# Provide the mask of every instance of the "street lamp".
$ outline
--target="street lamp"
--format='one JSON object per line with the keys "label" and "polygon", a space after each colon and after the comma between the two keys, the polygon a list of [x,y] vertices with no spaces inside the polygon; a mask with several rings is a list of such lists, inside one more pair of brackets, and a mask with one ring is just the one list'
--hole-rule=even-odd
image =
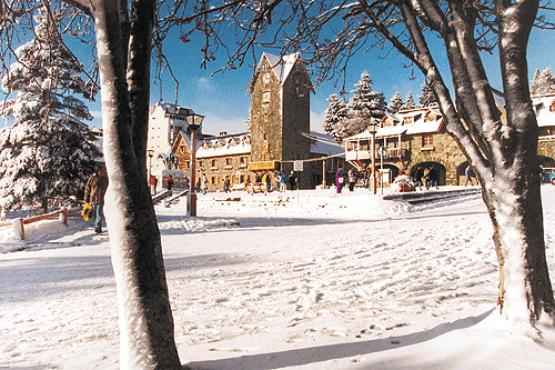
{"label": "street lamp", "polygon": [[191,148],[191,164],[190,168],[191,172],[190,178],[189,193],[189,216],[196,217],[197,199],[195,191],[196,179],[196,151],[197,131],[201,126],[204,119],[204,116],[197,114],[191,110],[185,117],[189,128]]}
{"label": "street lamp", "polygon": [[372,177],[373,191],[375,195],[377,192],[377,187],[375,171],[375,138],[377,130],[377,126],[375,120],[372,118],[370,118],[370,124],[368,128],[369,133],[372,135],[371,144],[371,165]]}
{"label": "street lamp", "polygon": [[149,164],[148,177],[149,179],[152,174],[151,170],[152,164],[152,159],[154,155],[154,150],[152,149],[148,149],[147,152],[149,159]]}

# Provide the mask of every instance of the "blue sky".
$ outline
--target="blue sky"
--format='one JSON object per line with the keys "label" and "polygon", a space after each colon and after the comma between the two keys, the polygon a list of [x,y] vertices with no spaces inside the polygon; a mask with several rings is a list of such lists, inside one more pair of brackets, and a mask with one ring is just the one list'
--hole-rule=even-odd
{"label": "blue sky", "polygon": [[[193,39],[188,43],[184,44],[178,41],[169,40],[167,49],[170,60],[174,65],[174,70],[180,82],[179,103],[188,106],[205,115],[205,131],[215,133],[224,130],[235,132],[245,130],[249,106],[248,85],[252,75],[253,66],[251,61],[238,70],[212,74],[225,61],[219,58],[205,70],[200,68],[199,40]],[[416,79],[411,79],[411,71],[405,67],[407,63],[405,58],[394,52],[387,53],[383,50],[376,49],[361,52],[353,58],[348,70],[346,81],[347,88],[351,89],[363,70],[368,70],[374,82],[375,89],[383,91],[388,100],[397,90],[404,96],[411,93],[418,96],[423,80],[418,70],[415,74]],[[529,72],[531,76],[536,68],[555,67],[555,32],[535,30],[531,38],[529,48]],[[329,81],[317,86],[311,98],[311,129],[321,130],[321,121],[326,105],[327,97],[340,89],[341,81]],[[484,56],[484,60],[491,83],[497,88],[502,89],[500,77],[498,56]],[[164,81],[164,99],[172,102],[175,98],[174,88],[169,81]],[[442,69],[446,72],[446,59],[439,52],[436,56]],[[153,85],[153,101],[159,98],[158,87]],[[442,50],[435,47],[435,51]]]}
{"label": "blue sky", "polygon": [[[253,64],[251,59],[241,69],[213,74],[225,61],[223,55],[217,55],[217,60],[209,65],[207,69],[202,69],[200,50],[202,43],[198,38],[193,38],[187,43],[182,43],[175,32],[169,35],[165,47],[167,56],[180,83],[178,104],[190,107],[206,116],[204,127],[206,132],[215,133],[222,131],[234,132],[245,131],[249,107],[248,85],[253,71]],[[411,70],[406,68],[407,60],[394,51],[376,49],[359,52],[351,61],[346,78],[346,84],[348,91],[358,79],[362,71],[368,70],[374,82],[374,88],[383,92],[388,100],[398,90],[404,97],[409,93],[418,96],[423,81],[419,71],[415,71],[416,79],[411,79]],[[531,76],[536,68],[550,67],[555,70],[555,32],[535,30],[532,35],[529,46],[529,72]],[[311,98],[311,126],[313,130],[321,130],[321,122],[326,105],[326,98],[340,89],[341,81],[329,81],[315,87],[315,92]],[[151,91],[152,103],[163,99],[170,102],[175,102],[175,85],[166,74],[162,80],[162,95],[157,81],[153,81]],[[484,56],[484,61],[493,87],[501,88],[498,56]],[[90,106],[94,117],[93,125],[100,126],[100,95]],[[432,47],[442,70],[447,73],[446,59],[440,52],[442,48]],[[78,45],[74,52],[80,57],[86,58],[91,54],[87,46]]]}

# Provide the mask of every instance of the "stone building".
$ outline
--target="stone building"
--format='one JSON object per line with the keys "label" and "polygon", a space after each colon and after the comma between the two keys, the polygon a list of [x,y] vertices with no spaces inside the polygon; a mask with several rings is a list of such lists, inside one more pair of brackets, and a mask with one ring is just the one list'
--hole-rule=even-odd
{"label": "stone building", "polygon": [[[384,182],[391,182],[403,169],[412,177],[418,168],[433,167],[439,175],[439,185],[462,185],[465,181],[465,170],[468,163],[462,151],[454,139],[446,132],[442,116],[437,108],[428,107],[401,111],[394,115],[386,117],[380,124],[375,135],[376,157],[376,166],[377,170],[383,169]],[[555,94],[550,96],[532,97],[540,129],[538,145],[538,152],[541,164],[545,169],[555,171]],[[348,138],[344,142],[346,160],[361,171],[370,167],[372,136],[367,130],[361,133]]]}
{"label": "stone building", "polygon": [[[327,135],[310,132],[310,95],[312,87],[306,68],[299,54],[290,54],[281,58],[267,53],[263,53],[250,84],[250,112],[248,132],[230,135],[223,133],[218,136],[203,135],[196,153],[197,159],[197,177],[204,173],[208,178],[210,191],[221,190],[225,179],[229,179],[233,188],[242,189],[247,182],[260,183],[262,176],[269,175],[275,187],[275,173],[280,170],[289,174],[293,169],[293,161],[303,160],[303,171],[296,173],[297,185],[304,189],[313,188],[322,183],[324,175],[328,184],[332,181],[336,166],[343,164],[342,147],[334,143]],[[190,171],[190,148],[185,130],[180,130],[180,135],[176,136],[172,149],[178,162],[178,167],[183,171]],[[336,154],[337,157],[321,160],[321,158]]]}

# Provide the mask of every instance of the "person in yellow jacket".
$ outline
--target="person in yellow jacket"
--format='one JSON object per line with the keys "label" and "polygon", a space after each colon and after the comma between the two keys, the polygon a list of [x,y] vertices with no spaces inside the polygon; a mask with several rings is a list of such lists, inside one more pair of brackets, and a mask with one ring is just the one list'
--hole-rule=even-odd
{"label": "person in yellow jacket", "polygon": [[94,224],[96,233],[102,233],[103,212],[104,198],[108,184],[108,180],[105,166],[101,165],[97,170],[88,180],[85,187],[84,196],[85,204],[90,204],[93,208],[95,216]]}

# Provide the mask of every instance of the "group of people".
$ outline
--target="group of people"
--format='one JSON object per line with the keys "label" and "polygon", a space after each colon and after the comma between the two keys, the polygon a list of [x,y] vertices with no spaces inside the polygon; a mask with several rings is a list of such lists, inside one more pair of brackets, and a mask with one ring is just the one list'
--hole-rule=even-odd
{"label": "group of people", "polygon": [[354,188],[358,179],[358,175],[356,171],[352,168],[348,170],[346,174],[343,167],[339,167],[336,172],[335,181],[336,191],[339,195],[342,191],[342,190],[346,183],[348,183],[348,187],[350,192],[354,191]]}
{"label": "group of people", "polygon": [[417,168],[414,174],[413,180],[415,185],[417,189],[421,189],[425,187],[428,191],[432,186],[439,190],[439,176],[436,169],[431,166],[421,168]]}
{"label": "group of people", "polygon": [[293,170],[289,174],[284,171],[276,171],[272,173],[268,172],[262,175],[262,177],[258,177],[254,183],[251,182],[250,178],[247,179],[246,186],[247,191],[251,194],[255,192],[255,183],[259,184],[260,184],[262,192],[263,191],[265,195],[274,190],[272,179],[274,179],[277,186],[277,190],[281,192],[285,192],[287,190],[293,190],[297,189],[297,176]]}

